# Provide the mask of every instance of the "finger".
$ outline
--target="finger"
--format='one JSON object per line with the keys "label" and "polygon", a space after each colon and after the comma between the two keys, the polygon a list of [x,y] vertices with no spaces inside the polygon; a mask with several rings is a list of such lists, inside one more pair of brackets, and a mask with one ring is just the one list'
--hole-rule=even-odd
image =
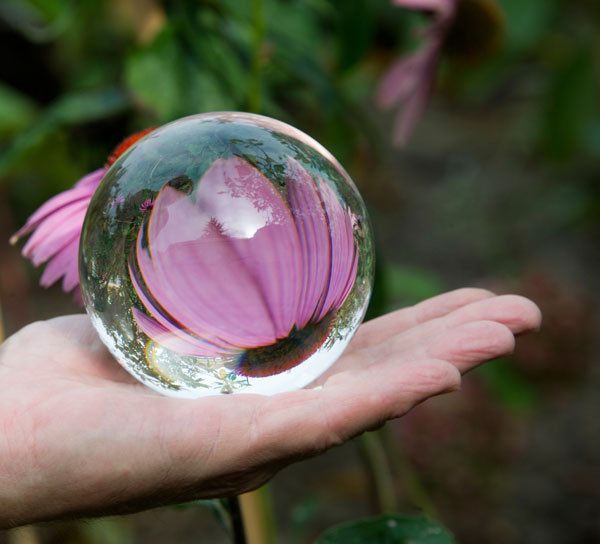
{"label": "finger", "polygon": [[[402,349],[386,349],[382,352],[386,358],[394,355],[399,363],[419,359],[439,359],[447,361],[455,365],[461,374],[467,372],[482,363],[512,353],[515,345],[515,337],[507,326],[493,321],[476,321],[435,332],[426,337],[420,337],[415,341],[404,345]],[[350,355],[343,363],[343,371],[356,371],[377,363],[377,359],[370,358],[367,350],[360,350]],[[312,383],[312,387],[322,385],[335,371],[324,374]]]}
{"label": "finger", "polygon": [[492,321],[476,321],[461,325],[457,327],[443,331],[428,342],[424,343],[413,349],[409,349],[401,354],[401,360],[408,360],[417,357],[442,359],[453,363],[462,374],[485,362],[510,354],[514,351],[515,343],[515,338],[508,326]]}
{"label": "finger", "polygon": [[540,329],[542,316],[540,309],[533,301],[518,295],[502,295],[493,298],[472,303],[449,314],[447,323],[450,327],[471,321],[480,320],[489,320],[504,324],[516,335],[534,331]]}
{"label": "finger", "polygon": [[379,426],[387,420],[402,416],[416,405],[433,396],[458,389],[460,382],[460,375],[457,368],[445,361],[437,360],[410,361],[399,365],[397,361],[391,358],[361,371],[344,373],[334,376],[320,389],[306,390],[275,397],[261,410],[262,424],[259,435],[270,455],[283,458],[313,454],[342,443],[356,435]]}
{"label": "finger", "polygon": [[538,307],[530,300],[516,295],[503,295],[477,301],[462,307],[443,317],[431,320],[394,337],[370,350],[370,357],[376,360],[404,350],[411,346],[415,346],[428,341],[434,335],[470,322],[481,321],[493,321],[506,326],[514,334],[521,334],[538,329],[541,323],[541,313]]}
{"label": "finger", "polygon": [[491,298],[495,296],[491,291],[477,288],[462,288],[426,300],[411,307],[402,309],[364,323],[357,332],[347,350],[348,354],[354,349],[361,349],[378,344],[401,332],[415,326],[446,315],[461,307],[477,301]]}
{"label": "finger", "polygon": [[541,314],[539,308],[528,299],[513,294],[483,298],[460,307],[441,317],[431,319],[395,335],[383,342],[345,353],[331,368],[311,385],[317,386],[323,383],[331,376],[341,371],[366,367],[382,359],[389,357],[401,358],[406,353],[408,357],[438,357],[444,359],[444,353],[428,353],[426,344],[438,335],[470,322],[481,321],[494,321],[507,327],[514,334],[520,334],[538,329],[541,322]]}

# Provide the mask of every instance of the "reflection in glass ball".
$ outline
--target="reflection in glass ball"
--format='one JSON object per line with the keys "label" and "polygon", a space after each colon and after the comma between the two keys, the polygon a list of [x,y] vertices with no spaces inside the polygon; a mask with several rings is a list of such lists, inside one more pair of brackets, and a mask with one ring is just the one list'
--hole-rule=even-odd
{"label": "reflection in glass ball", "polygon": [[271,394],[303,387],[320,375],[340,356],[364,316],[371,289],[373,270],[373,243],[364,203],[346,172],[322,146],[293,127],[265,117],[242,113],[216,113],[187,117],[154,130],[127,150],[109,169],[93,197],[84,224],[80,246],[80,279],[83,299],[92,321],[109,350],[131,374],[152,388],[171,396],[192,397],[223,393]]}

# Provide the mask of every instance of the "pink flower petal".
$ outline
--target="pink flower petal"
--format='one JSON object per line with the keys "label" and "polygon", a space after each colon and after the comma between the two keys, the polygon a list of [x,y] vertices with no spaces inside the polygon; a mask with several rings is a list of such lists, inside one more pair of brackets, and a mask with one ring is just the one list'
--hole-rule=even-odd
{"label": "pink flower petal", "polygon": [[321,297],[327,290],[331,265],[331,244],[326,216],[318,189],[315,182],[305,169],[295,160],[289,158],[287,177],[288,197],[300,239],[300,252],[303,262],[303,284],[300,299],[301,303],[297,311],[296,321],[298,328],[302,328],[313,318]]}
{"label": "pink flower petal", "polygon": [[157,275],[164,279],[164,272],[175,271],[180,280],[171,286],[162,281],[163,290],[156,293],[158,301],[169,300],[174,304],[166,306],[171,314],[200,336],[204,336],[207,332],[239,347],[252,347],[274,343],[277,337],[273,321],[257,284],[225,236],[221,233],[218,225],[212,221],[198,240],[190,244],[175,244],[159,257],[155,259]]}
{"label": "pink flower petal", "polygon": [[342,206],[333,189],[323,180],[319,178],[319,188],[323,201],[327,217],[331,239],[331,271],[326,296],[315,321],[319,321],[327,315],[330,311],[339,309],[345,300],[356,278],[356,266],[358,255],[354,239],[352,221],[351,216]]}
{"label": "pink flower petal", "polygon": [[444,40],[455,13],[457,0],[392,0],[393,4],[416,10],[424,10],[433,12],[433,20],[426,28],[424,33],[425,43],[416,52],[400,57],[385,74],[376,91],[376,100],[381,107],[387,108],[397,104],[401,105],[396,119],[394,133],[394,142],[398,145],[403,145],[413,131],[428,102],[433,86],[436,66]]}
{"label": "pink flower petal", "polygon": [[78,264],[78,234],[73,232],[73,236],[70,241],[66,243],[62,249],[55,253],[46,266],[40,280],[40,284],[44,287],[48,287],[60,279],[69,269],[76,272]]}
{"label": "pink flower petal", "polygon": [[293,327],[302,328],[311,321],[316,322],[343,303],[355,279],[357,254],[354,240],[351,215],[343,209],[335,192],[321,180],[318,185],[300,164],[290,159],[288,166],[288,204],[274,185],[257,169],[241,158],[217,159],[206,172],[192,195],[187,195],[169,186],[163,187],[156,197],[148,222],[138,235],[135,252],[130,256],[129,270],[134,288],[149,316],[133,308],[133,314],[141,330],[156,341],[164,341],[181,353],[207,357],[231,356],[240,351],[270,345],[289,335]]}
{"label": "pink flower petal", "polygon": [[[283,200],[271,183],[245,161],[234,159],[216,161],[205,174],[198,187],[195,205],[191,198],[169,187],[163,188],[156,199],[147,229],[149,252],[143,249],[139,238],[137,254],[139,268],[144,282],[154,297],[176,321],[208,341],[219,339],[231,345],[254,347],[274,343],[280,335],[286,336],[293,324],[293,311],[270,311],[267,300],[282,293],[289,308],[296,308],[295,293],[282,291],[283,280],[269,285],[260,274],[260,263],[255,252],[264,250],[269,241],[280,240],[282,233],[292,245],[296,230]],[[287,272],[279,262],[280,276]],[[172,274],[177,274],[179,281],[172,282]]]}
{"label": "pink flower petal", "polygon": [[78,285],[74,290],[72,294],[73,301],[80,306],[84,306],[84,305],[81,293],[80,286]]}
{"label": "pink flower petal", "polygon": [[38,226],[24,246],[22,252],[23,256],[30,259],[36,267],[43,262],[47,261],[51,256],[64,247],[66,241],[72,240],[74,232],[80,232],[88,205],[90,201],[82,200],[73,203],[58,210],[51,215],[47,216],[42,223]]}
{"label": "pink flower petal", "polygon": [[457,0],[392,0],[392,3],[398,6],[420,11],[430,11],[435,12],[438,17],[449,17],[453,15],[456,3]]}
{"label": "pink flower petal", "polygon": [[[195,238],[203,236],[208,226],[208,219],[202,215],[188,196],[167,185],[159,192],[147,227],[148,249],[143,248],[141,232],[137,239],[136,257],[142,281],[137,284],[134,280],[134,287],[149,313],[166,327],[173,330],[182,328],[193,331],[195,336],[202,336],[208,341],[218,346],[223,344],[218,336],[210,332],[210,323],[206,323],[202,320],[206,312],[203,302],[193,298],[192,290],[196,290],[195,285],[201,279],[200,274],[190,275],[190,260],[198,256],[193,247]],[[179,262],[180,256],[172,254],[181,252],[174,247],[178,244],[182,247],[184,262]],[[150,301],[157,300],[158,307]],[[180,217],[186,217],[185,221],[181,221]]]}
{"label": "pink flower petal", "polygon": [[[156,322],[156,326],[165,331],[169,331],[173,334],[177,335],[181,340],[188,344],[196,346],[196,350],[201,349],[202,351],[195,352],[196,355],[208,356],[212,357],[235,350],[236,348],[214,336],[207,340],[200,338],[187,329],[180,323],[163,307],[149,294],[146,293],[147,289],[142,280],[140,273],[136,271],[130,257],[129,270],[134,288],[142,303],[148,312],[152,317],[147,319],[152,319]],[[145,328],[140,324],[141,328],[152,338],[156,338],[147,332]]]}
{"label": "pink flower petal", "polygon": [[295,324],[296,311],[300,297],[302,266],[299,254],[300,242],[294,220],[283,197],[261,172],[244,160],[237,158],[232,158],[224,161],[216,161],[204,175],[197,191],[197,204],[211,213],[211,215],[223,228],[229,243],[252,278],[261,294],[273,325],[276,338],[285,338]]}
{"label": "pink flower petal", "polygon": [[427,48],[431,50],[426,59],[425,63],[421,68],[422,74],[417,86],[413,90],[407,97],[396,118],[394,130],[394,142],[398,145],[404,145],[414,130],[428,103],[433,89],[437,58],[436,46],[432,44]]}
{"label": "pink flower petal", "polygon": [[407,98],[423,80],[424,75],[423,70],[424,65],[427,61],[426,55],[428,51],[424,48],[414,53],[400,58],[389,68],[383,77],[377,89],[376,95],[376,99],[380,107],[386,108],[390,107]]}
{"label": "pink flower petal", "polygon": [[[78,253],[76,250],[74,257],[67,267],[64,273],[62,284],[62,288],[64,292],[69,292],[79,285]],[[77,248],[78,250],[78,243]]]}
{"label": "pink flower petal", "polygon": [[155,341],[165,347],[184,355],[199,357],[214,357],[222,355],[212,344],[205,342],[197,338],[187,340],[177,333],[177,329],[172,327],[165,327],[136,308],[132,308],[133,315],[137,324],[144,333]]}
{"label": "pink flower petal", "polygon": [[101,180],[106,170],[101,168],[83,177],[70,189],[56,195],[47,201],[33,214],[28,219],[25,225],[10,238],[11,244],[15,244],[20,237],[30,232],[46,218],[52,215],[59,210],[79,200],[85,201],[89,202],[90,199]]}
{"label": "pink flower petal", "polygon": [[22,249],[23,256],[30,259],[36,267],[49,260],[40,280],[42,286],[47,287],[63,277],[62,287],[65,292],[75,290],[74,299],[82,301],[78,288],[78,253],[79,239],[84,219],[90,200],[105,172],[103,167],[83,177],[72,188],[57,195],[45,203],[28,219],[26,223],[10,240],[13,244],[22,236],[34,230],[34,232]]}

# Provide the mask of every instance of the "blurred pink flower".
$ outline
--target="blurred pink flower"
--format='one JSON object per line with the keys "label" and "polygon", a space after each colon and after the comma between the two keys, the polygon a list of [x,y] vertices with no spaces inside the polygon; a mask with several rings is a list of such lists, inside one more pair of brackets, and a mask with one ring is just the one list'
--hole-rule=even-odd
{"label": "blurred pink flower", "polygon": [[49,260],[40,280],[42,287],[48,287],[63,277],[62,287],[65,292],[73,291],[73,297],[78,304],[82,304],[81,296],[79,288],[78,261],[79,240],[86,212],[93,195],[105,173],[118,157],[139,139],[155,128],[153,127],[129,136],[114,149],[104,167],[94,171],[80,179],[73,187],[51,198],[29,217],[25,225],[9,239],[12,246],[23,236],[35,231],[23,247],[22,255],[31,260],[35,267]]}
{"label": "blurred pink flower", "polygon": [[135,321],[145,334],[162,345],[184,354],[201,357],[223,357],[231,359],[234,372],[247,376],[266,376],[280,373],[300,363],[320,346],[329,333],[334,314],[343,304],[355,281],[358,255],[353,232],[352,216],[342,205],[334,190],[322,178],[315,179],[296,161],[290,158],[287,164],[287,195],[283,196],[261,172],[245,160],[235,157],[216,160],[206,171],[193,194],[188,195],[168,185],[158,193],[145,228],[140,229],[135,250],[130,253],[129,272],[136,292],[146,312],[132,308]]}
{"label": "blurred pink flower", "polygon": [[432,12],[432,19],[429,25],[422,29],[423,44],[415,51],[396,60],[382,78],[376,93],[377,102],[382,108],[400,107],[396,118],[394,132],[394,144],[401,146],[406,142],[423,112],[431,94],[435,77],[436,67],[442,47],[455,13],[457,0],[392,0],[393,4],[411,9]]}

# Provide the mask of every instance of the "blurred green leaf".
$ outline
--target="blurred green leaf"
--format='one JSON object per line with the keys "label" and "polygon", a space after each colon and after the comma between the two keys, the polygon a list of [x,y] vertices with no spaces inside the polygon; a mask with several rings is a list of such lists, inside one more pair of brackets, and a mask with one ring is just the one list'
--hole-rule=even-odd
{"label": "blurred green leaf", "polygon": [[226,96],[219,96],[218,101],[223,104],[234,102],[241,105],[246,97],[246,87],[248,82],[247,69],[243,67],[238,56],[229,43],[220,37],[213,34],[207,34],[201,43],[201,48],[199,51],[200,58],[205,59],[205,65],[210,71],[220,82],[221,89],[226,91]]}
{"label": "blurred green leaf", "polygon": [[597,156],[600,156],[600,119],[596,119],[591,122],[585,139],[586,143],[587,150]]}
{"label": "blurred green leaf", "polygon": [[90,168],[87,163],[74,156],[71,143],[66,130],[59,129],[43,140],[41,144],[30,150],[24,158],[15,167],[10,176],[0,182],[10,184],[8,191],[10,197],[11,207],[16,226],[24,223],[28,216],[47,200],[62,191],[69,188],[79,179],[97,165],[95,164]]}
{"label": "blurred green leaf", "polygon": [[371,11],[368,8],[368,2],[365,0],[355,0],[351,2],[344,0],[333,2],[336,8],[338,19],[336,32],[338,49],[338,70],[345,71],[355,66],[368,49],[372,39],[373,23]]}
{"label": "blurred green leaf", "polygon": [[36,108],[32,100],[14,89],[0,82],[0,136],[2,136],[21,130],[30,124],[34,117]]}
{"label": "blurred green leaf", "polygon": [[64,12],[72,7],[70,1],[60,0],[27,0],[24,2],[21,0],[21,3],[25,3],[35,7],[42,14],[50,20],[60,17]]}
{"label": "blurred green leaf", "polygon": [[139,103],[152,112],[160,124],[182,116],[207,111],[238,109],[235,97],[245,96],[244,83],[246,78],[240,66],[234,59],[233,53],[227,50],[227,46],[207,35],[190,38],[186,37],[185,32],[178,32],[175,27],[169,26],[147,47],[132,54],[126,62],[125,77],[127,85]]}
{"label": "blurred green leaf", "polygon": [[392,515],[385,515],[356,522],[341,524],[330,529],[319,538],[315,544],[452,544],[454,540],[451,534],[442,526],[422,516]]}
{"label": "blurred green leaf", "polygon": [[149,46],[132,54],[126,61],[125,70],[126,83],[136,99],[145,107],[151,109],[156,115],[158,121],[163,122],[177,117],[182,106],[180,92],[182,86],[186,84],[186,76],[181,56],[176,43],[172,27],[167,27]]}
{"label": "blurred green leaf", "polygon": [[515,51],[521,51],[535,46],[539,41],[542,34],[549,28],[551,19],[555,15],[558,4],[556,0],[498,0],[499,4],[506,15],[507,19],[507,25],[505,42],[508,49]]}
{"label": "blurred green leaf", "polygon": [[403,305],[410,305],[439,294],[443,291],[443,284],[437,275],[426,270],[416,268],[394,265],[388,265],[384,270],[384,279],[386,286],[385,290],[389,298],[394,301]]}
{"label": "blurred green leaf", "polygon": [[80,524],[79,527],[81,532],[84,536],[86,542],[90,544],[134,544],[136,540],[134,532],[131,526],[122,518],[101,518],[103,519],[90,520]]}
{"label": "blurred green leaf", "polygon": [[61,0],[1,0],[0,5],[0,18],[19,31],[33,42],[46,42],[56,39],[68,26],[72,20],[74,15],[73,5],[71,1]]}
{"label": "blurred green leaf", "polygon": [[0,157],[0,178],[4,175],[33,148],[38,145],[55,130],[66,125],[76,125],[107,118],[123,111],[129,106],[129,100],[123,92],[115,88],[103,89],[105,90],[77,91],[66,94],[45,110],[30,129],[25,131],[16,138]]}
{"label": "blurred green leaf", "polygon": [[317,496],[312,495],[307,497],[293,507],[290,513],[291,526],[290,530],[292,543],[297,544],[307,541],[306,534],[310,524],[318,514],[319,510],[324,506]]}
{"label": "blurred green leaf", "polygon": [[590,133],[593,116],[593,109],[597,103],[597,91],[595,87],[596,67],[594,58],[590,51],[586,49],[576,51],[562,64],[554,74],[550,89],[547,95],[547,100],[542,119],[541,136],[541,146],[545,153],[551,157],[563,159],[571,157],[583,148],[585,139]]}
{"label": "blurred green leaf", "polygon": [[535,388],[527,381],[510,365],[510,361],[505,359],[500,359],[489,364],[483,365],[475,370],[476,373],[482,377],[497,399],[507,407],[519,413],[528,411],[536,406],[537,396]]}
{"label": "blurred green leaf", "polygon": [[78,124],[100,120],[117,114],[125,110],[131,104],[125,93],[115,87],[106,89],[86,91],[76,91],[64,95],[48,109],[46,114],[53,122],[68,125]]}
{"label": "blurred green leaf", "polygon": [[303,56],[318,57],[323,41],[323,35],[319,27],[318,13],[304,2],[283,2],[275,0],[265,0],[265,16],[268,34],[278,42],[284,44],[297,54],[302,52]]}

